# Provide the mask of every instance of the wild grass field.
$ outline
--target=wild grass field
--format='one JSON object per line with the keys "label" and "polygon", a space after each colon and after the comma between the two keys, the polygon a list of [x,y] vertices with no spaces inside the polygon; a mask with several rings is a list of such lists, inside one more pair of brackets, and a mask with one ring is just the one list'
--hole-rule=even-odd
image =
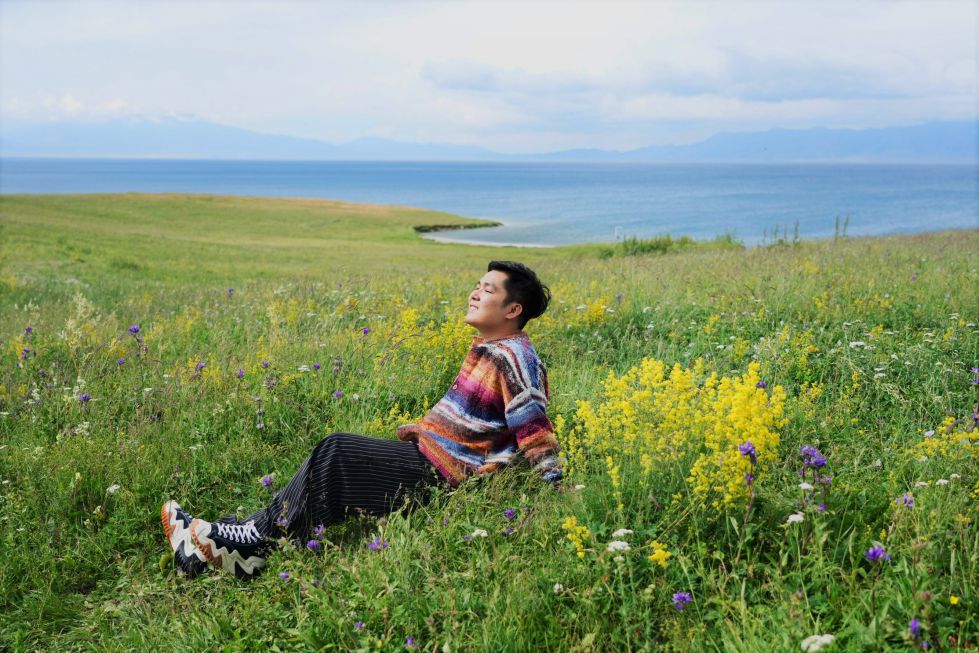
{"label": "wild grass field", "polygon": [[[421,238],[412,225],[465,223],[465,218],[416,209],[321,201],[186,195],[0,195],[0,649],[58,651],[625,651],[976,650],[979,645],[979,420],[979,230],[738,247],[729,241],[634,254],[599,245],[529,249],[443,244]],[[176,575],[159,520],[161,503],[173,497],[196,516],[245,515],[264,505],[323,436],[339,430],[393,439],[395,426],[418,420],[451,384],[476,332],[463,322],[467,293],[492,259],[515,259],[532,266],[554,293],[549,311],[526,326],[551,378],[549,413],[566,458],[564,487],[557,492],[523,464],[436,494],[424,508],[379,519],[353,518],[327,529],[318,551],[285,545],[253,582],[216,572],[191,580]]]}

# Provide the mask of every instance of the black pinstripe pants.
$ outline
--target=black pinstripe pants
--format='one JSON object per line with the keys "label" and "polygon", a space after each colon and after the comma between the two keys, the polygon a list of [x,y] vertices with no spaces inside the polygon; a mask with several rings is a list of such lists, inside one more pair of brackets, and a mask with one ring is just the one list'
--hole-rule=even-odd
{"label": "black pinstripe pants", "polygon": [[275,538],[285,536],[290,539],[304,541],[309,538],[317,525],[328,526],[356,513],[378,516],[424,504],[431,496],[430,486],[439,485],[448,489],[448,482],[419,450],[416,442],[371,437],[354,433],[332,432],[319,442],[286,486],[274,496],[270,504],[245,519],[255,521],[256,528],[264,535]]}

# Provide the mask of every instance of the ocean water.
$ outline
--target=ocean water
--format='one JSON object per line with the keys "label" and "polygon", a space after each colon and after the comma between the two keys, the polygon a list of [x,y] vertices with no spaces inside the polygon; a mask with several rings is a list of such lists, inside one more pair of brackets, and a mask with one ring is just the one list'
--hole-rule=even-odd
{"label": "ocean water", "polygon": [[649,164],[401,162],[329,162],[46,159],[0,159],[0,193],[188,192],[262,196],[327,198],[351,201],[418,206],[502,222],[502,227],[444,232],[433,236],[442,240],[546,246],[584,242],[611,242],[626,236],[648,237],[666,234],[706,239],[729,233],[748,245],[771,240],[776,229],[793,233],[797,222],[800,238],[832,237],[837,215],[842,223],[848,217],[847,235],[903,233],[955,228],[979,228],[979,167],[968,165],[780,164]]}

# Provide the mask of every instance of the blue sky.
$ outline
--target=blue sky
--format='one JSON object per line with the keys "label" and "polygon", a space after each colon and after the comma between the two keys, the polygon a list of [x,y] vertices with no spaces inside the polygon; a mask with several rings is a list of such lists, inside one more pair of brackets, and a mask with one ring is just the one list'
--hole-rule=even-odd
{"label": "blue sky", "polygon": [[0,119],[8,121],[97,121],[127,117],[185,116],[266,132],[342,142],[372,135],[406,141],[470,144],[516,153],[587,147],[615,149],[698,141],[720,131],[753,131],[781,127],[880,127],[979,117],[979,4],[968,0],[919,2],[694,1],[684,2],[361,2],[357,3],[192,1],[74,2],[0,0]]}

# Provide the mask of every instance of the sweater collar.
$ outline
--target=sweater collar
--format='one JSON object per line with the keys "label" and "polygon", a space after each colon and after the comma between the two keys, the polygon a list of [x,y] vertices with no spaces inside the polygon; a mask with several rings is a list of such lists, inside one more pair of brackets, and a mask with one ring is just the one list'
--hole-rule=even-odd
{"label": "sweater collar", "polygon": [[476,345],[486,343],[518,338],[525,338],[529,337],[523,329],[516,332],[500,338],[485,339],[478,335],[473,335],[473,345]]}

